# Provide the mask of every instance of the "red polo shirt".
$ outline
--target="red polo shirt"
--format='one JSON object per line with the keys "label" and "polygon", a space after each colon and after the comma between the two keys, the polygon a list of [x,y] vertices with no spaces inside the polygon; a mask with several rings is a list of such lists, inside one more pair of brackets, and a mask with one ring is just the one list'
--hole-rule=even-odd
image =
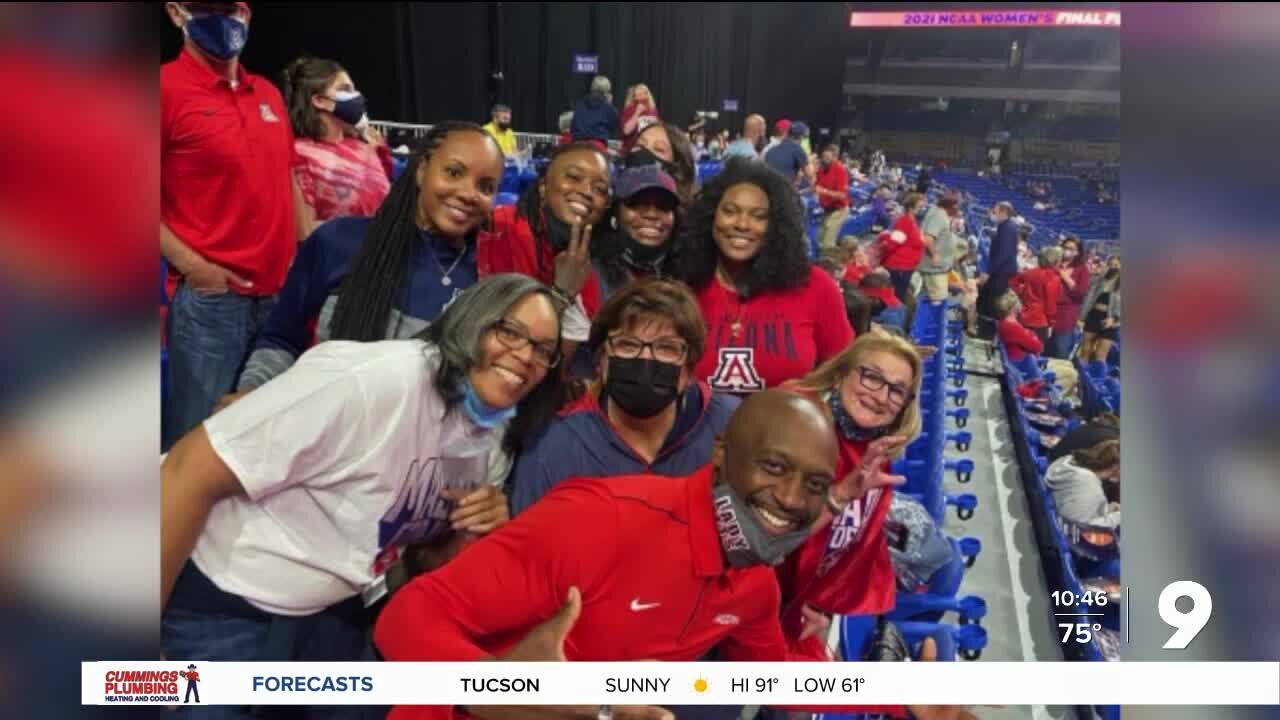
{"label": "red polo shirt", "polygon": [[815,178],[816,186],[822,188],[839,192],[840,197],[831,197],[819,194],[818,199],[821,206],[824,210],[829,212],[837,209],[849,207],[850,203],[848,195],[849,185],[849,176],[844,166],[838,162],[834,162],[824,168],[820,165]]}
{"label": "red polo shirt", "polygon": [[235,89],[184,48],[176,60],[161,66],[161,220],[179,239],[208,260],[231,270],[254,283],[252,289],[238,291],[254,295],[272,295],[280,289],[296,249],[291,170],[294,138],[281,94],[269,80],[240,69]]}

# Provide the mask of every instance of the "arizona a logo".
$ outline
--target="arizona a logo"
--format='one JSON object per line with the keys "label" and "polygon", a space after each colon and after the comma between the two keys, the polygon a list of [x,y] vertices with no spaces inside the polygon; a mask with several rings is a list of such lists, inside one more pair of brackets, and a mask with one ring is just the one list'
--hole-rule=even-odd
{"label": "arizona a logo", "polygon": [[718,364],[714,373],[708,380],[711,389],[735,393],[754,392],[765,389],[765,385],[754,367],[754,348],[720,348]]}

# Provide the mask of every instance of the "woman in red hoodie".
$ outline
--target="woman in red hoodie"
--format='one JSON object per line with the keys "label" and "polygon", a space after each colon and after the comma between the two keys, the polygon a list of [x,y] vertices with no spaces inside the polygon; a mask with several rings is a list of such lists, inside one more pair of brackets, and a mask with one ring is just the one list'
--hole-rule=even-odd
{"label": "woman in red hoodie", "polygon": [[1061,241],[1062,261],[1059,269],[1062,285],[1062,292],[1059,297],[1057,316],[1052,326],[1053,330],[1048,349],[1050,357],[1067,360],[1073,348],[1072,343],[1083,303],[1089,292],[1091,276],[1087,264],[1087,259],[1081,242],[1077,236],[1069,234]]}
{"label": "woman in red hoodie", "polygon": [[1034,333],[1042,345],[1048,344],[1050,328],[1055,324],[1062,286],[1059,268],[1062,252],[1058,246],[1048,246],[1041,250],[1038,257],[1039,267],[1016,274],[1010,281],[1010,287],[1019,297],[1023,306],[1019,319],[1023,325]]}
{"label": "woman in red hoodie", "polygon": [[777,572],[783,598],[783,627],[788,638],[820,650],[831,615],[880,614],[893,608],[896,592],[895,580],[882,525],[891,502],[892,488],[906,479],[888,473],[889,462],[901,455],[908,443],[920,433],[921,421],[918,399],[922,378],[922,359],[912,342],[882,331],[870,332],[789,388],[817,399],[829,408],[835,421],[840,456],[835,477],[843,479],[831,492],[829,522],[779,566]]}
{"label": "woman in red hoodie", "polygon": [[880,263],[890,272],[896,296],[911,309],[914,305],[910,297],[911,279],[925,252],[925,244],[918,222],[918,216],[923,214],[927,206],[927,201],[924,195],[919,193],[908,193],[903,200],[904,213],[893,223],[892,231],[880,246]]}
{"label": "woman in red hoodie", "polygon": [[499,273],[517,273],[530,276],[553,288],[570,306],[562,318],[562,339],[566,341],[565,356],[572,357],[577,344],[587,339],[591,317],[601,304],[600,289],[590,261],[590,240],[593,225],[599,222],[610,204],[611,178],[607,156],[592,143],[575,143],[557,148],[540,178],[523,193],[516,205],[495,208],[491,227],[477,237],[477,269],[481,277]]}

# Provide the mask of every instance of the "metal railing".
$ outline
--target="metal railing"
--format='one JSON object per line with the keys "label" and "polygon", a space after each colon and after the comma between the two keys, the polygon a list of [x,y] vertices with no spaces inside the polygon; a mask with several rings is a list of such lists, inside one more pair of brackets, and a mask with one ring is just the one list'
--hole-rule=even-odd
{"label": "metal railing", "polygon": [[[428,124],[415,124],[378,120],[370,120],[369,124],[389,139],[392,130],[410,134],[415,140],[425,137],[434,125]],[[559,136],[552,134],[516,132],[515,136],[517,141],[517,153],[525,158],[529,156],[535,146],[541,143],[549,144],[553,146],[557,143]],[[618,152],[621,146],[619,141],[613,140],[608,143],[610,150]]]}

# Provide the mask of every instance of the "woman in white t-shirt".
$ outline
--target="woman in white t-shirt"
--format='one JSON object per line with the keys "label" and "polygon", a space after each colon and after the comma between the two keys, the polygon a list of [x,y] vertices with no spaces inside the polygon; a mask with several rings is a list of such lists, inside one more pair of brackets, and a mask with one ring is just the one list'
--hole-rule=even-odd
{"label": "woman in white t-shirt", "polygon": [[303,355],[292,368],[197,427],[174,446],[162,465],[162,557],[163,645],[168,659],[241,660],[353,660],[371,656],[365,633],[372,615],[368,610],[403,580],[401,551],[408,546],[428,548],[412,562],[427,569],[444,562],[469,539],[491,531],[508,519],[507,501],[500,488],[509,467],[508,453],[558,410],[562,391],[559,346],[561,301],[546,286],[525,275],[501,274],[484,279],[458,297],[419,338],[365,343],[336,341],[320,344]]}

